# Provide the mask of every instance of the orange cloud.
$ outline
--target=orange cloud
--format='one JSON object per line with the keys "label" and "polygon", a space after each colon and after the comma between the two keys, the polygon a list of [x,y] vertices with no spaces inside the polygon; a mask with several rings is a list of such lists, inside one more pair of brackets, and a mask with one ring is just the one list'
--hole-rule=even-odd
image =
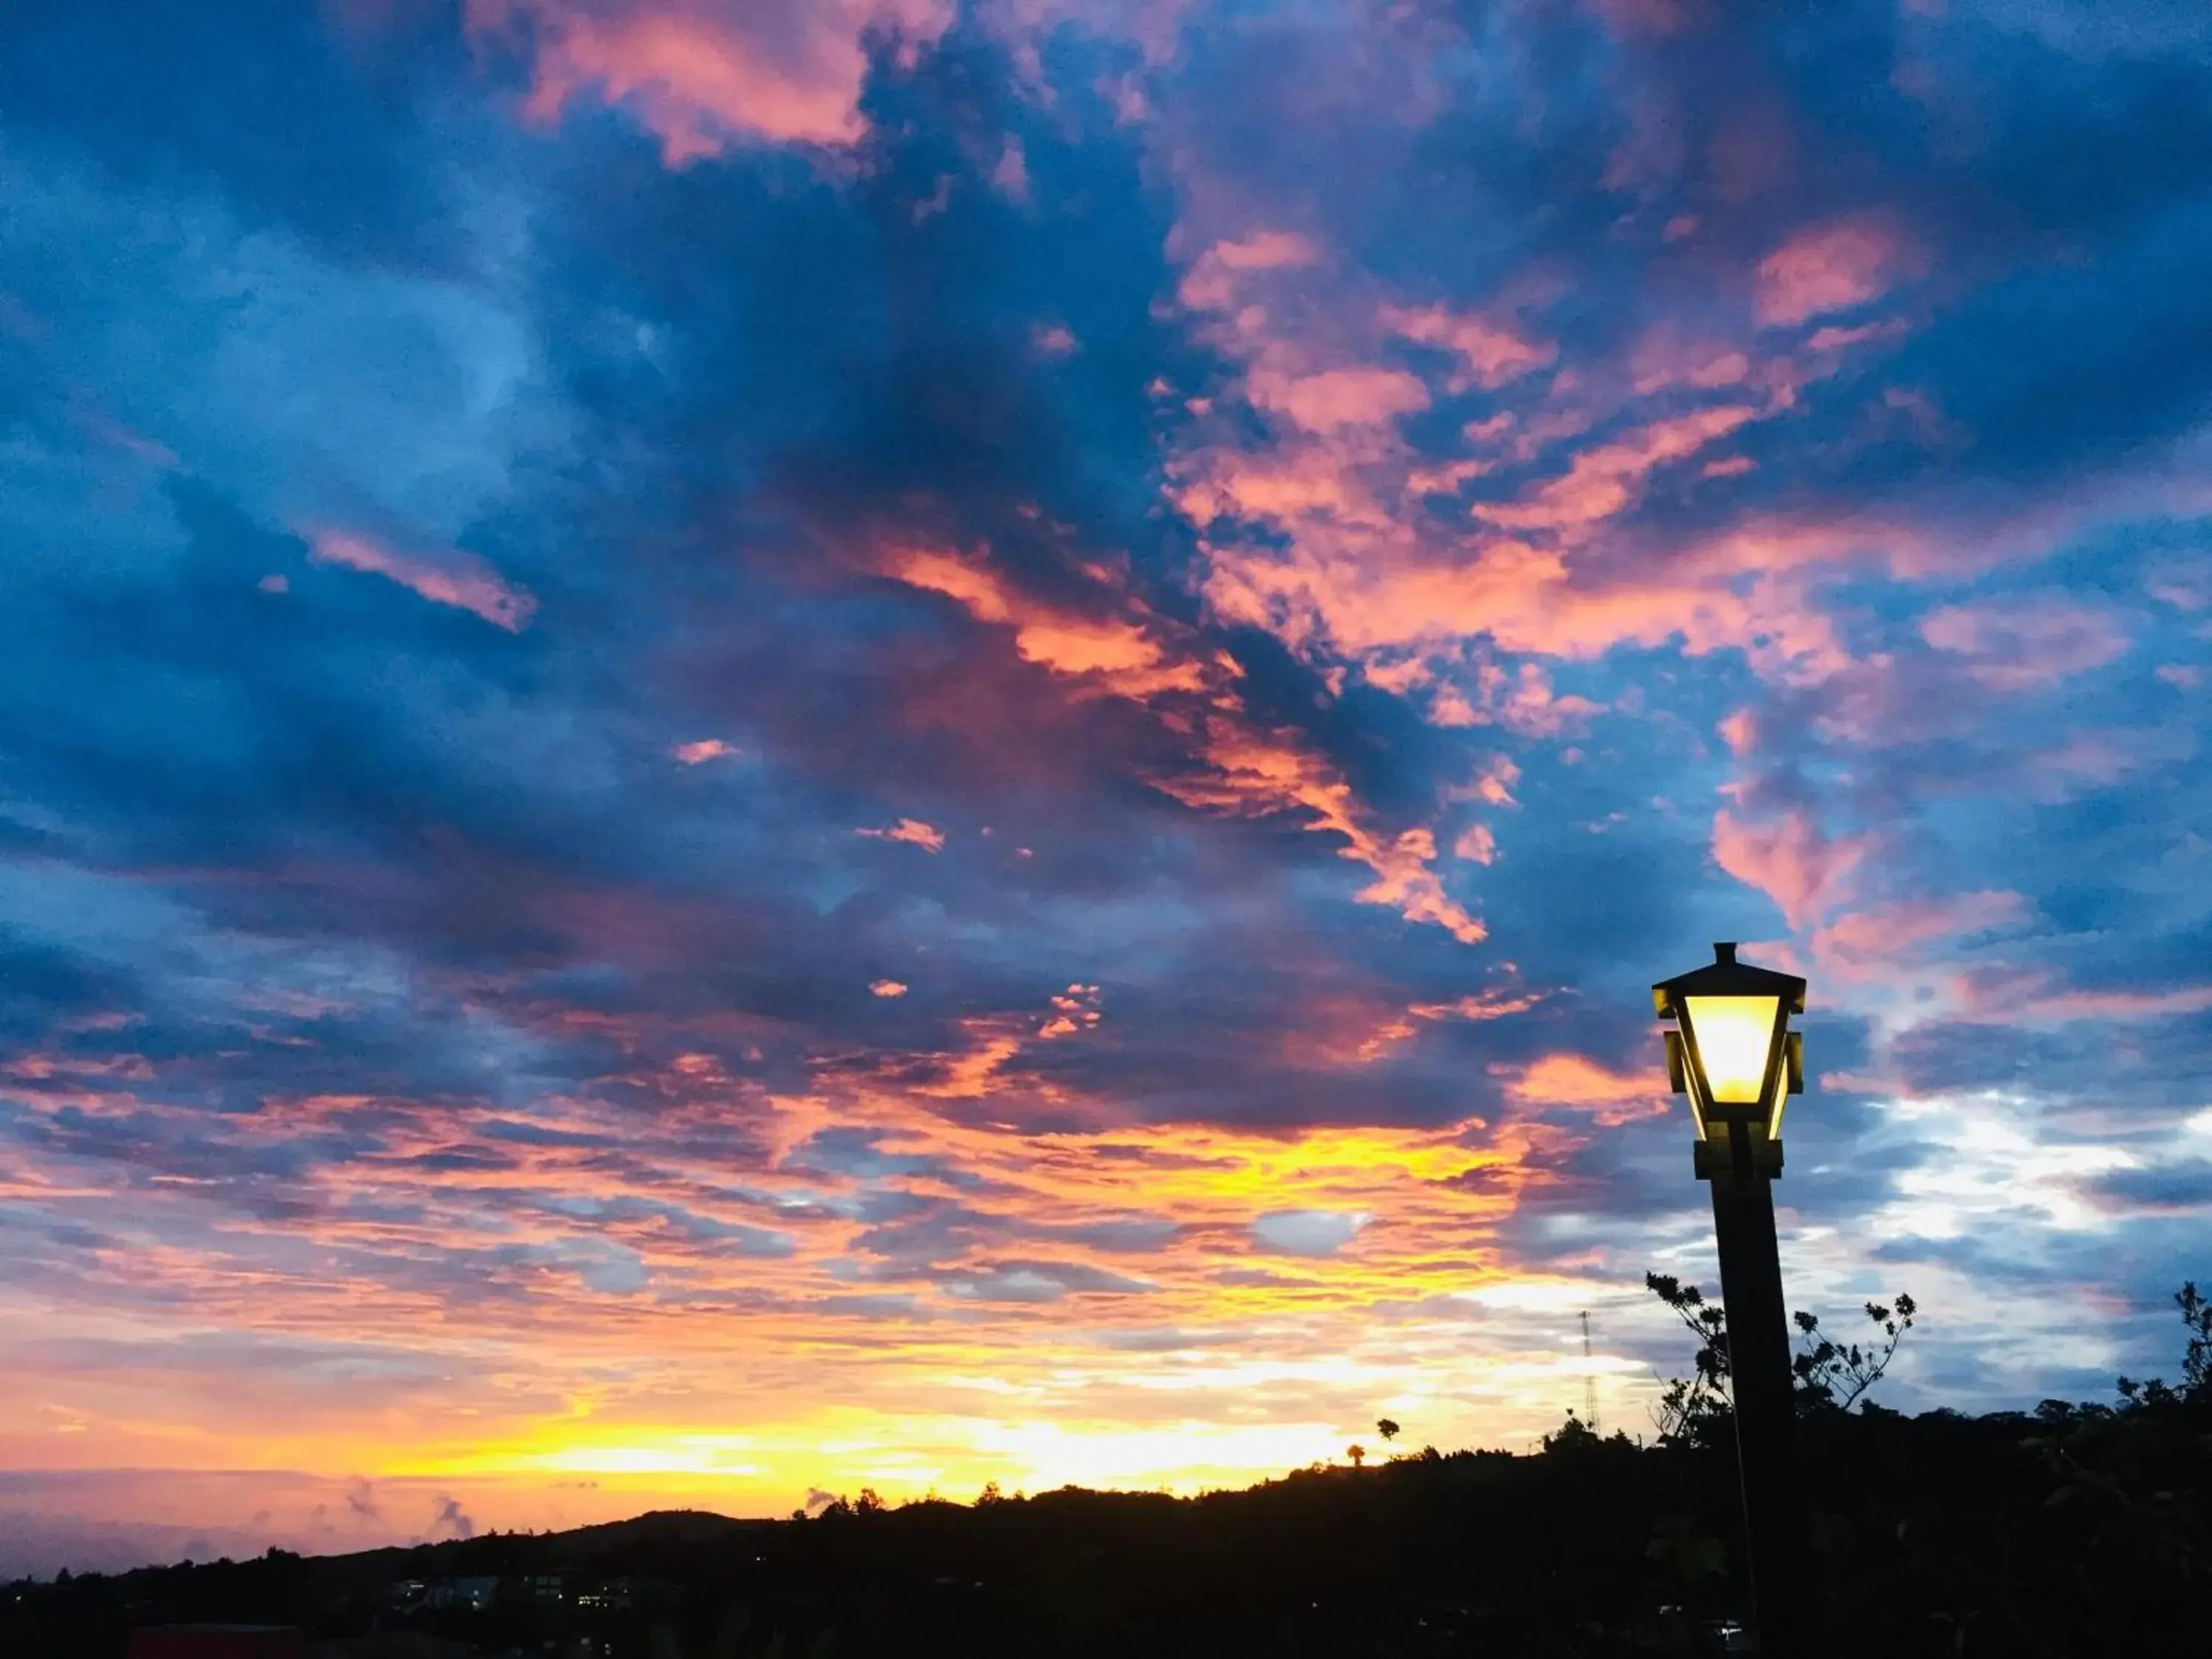
{"label": "orange cloud", "polygon": [[1907,245],[1896,228],[1881,216],[1868,216],[1831,222],[1802,230],[1765,258],[1756,270],[1753,294],[1754,315],[1760,326],[1796,325],[1823,313],[1851,308],[1880,297],[1913,263]]}
{"label": "orange cloud", "polygon": [[447,551],[434,557],[397,551],[363,534],[319,529],[310,535],[311,556],[316,562],[379,574],[411,590],[427,600],[466,611],[507,631],[519,633],[532,617],[538,602],[526,589],[505,582],[488,563],[465,552]]}
{"label": "orange cloud", "polygon": [[1455,842],[1453,850],[1455,856],[1486,866],[1492,864],[1497,856],[1496,836],[1489,826],[1478,823],[1469,826]]}
{"label": "orange cloud", "polygon": [[940,852],[945,844],[945,834],[925,822],[908,817],[902,817],[888,828],[863,828],[854,832],[861,836],[918,846],[933,854]]}
{"label": "orange cloud", "polygon": [[1656,1071],[1618,1073],[1582,1054],[1555,1052],[1540,1057],[1508,1077],[1507,1093],[1516,1101],[1528,1106],[1564,1105],[1591,1108],[1595,1123],[1606,1127],[1664,1114],[1668,1109],[1668,1097]]}

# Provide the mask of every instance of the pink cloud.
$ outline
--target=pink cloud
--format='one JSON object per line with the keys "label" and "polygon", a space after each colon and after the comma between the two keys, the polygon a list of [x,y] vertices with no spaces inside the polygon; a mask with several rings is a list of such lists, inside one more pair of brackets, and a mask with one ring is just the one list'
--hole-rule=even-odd
{"label": "pink cloud", "polygon": [[1851,308],[1881,296],[1912,264],[1912,256],[1899,230],[1881,216],[1864,216],[1808,227],[1764,258],[1754,274],[1754,316],[1761,326],[1796,325],[1819,315]]}
{"label": "pink cloud", "polygon": [[1634,392],[1640,398],[1683,385],[1698,390],[1711,390],[1741,383],[1752,378],[1752,362],[1741,349],[1723,343],[1684,336],[1677,327],[1668,324],[1650,331],[1634,344],[1627,363]]}
{"label": "pink cloud", "polygon": [[1848,879],[1871,845],[1870,837],[1826,837],[1807,812],[1796,809],[1765,823],[1742,821],[1724,809],[1716,815],[1713,826],[1713,856],[1722,870],[1765,893],[1777,903],[1793,928],[1802,927],[1842,897]]}
{"label": "pink cloud", "polygon": [[1478,518],[1508,530],[1571,530],[1618,514],[1639,497],[1643,481],[1657,468],[1687,457],[1756,417],[1757,411],[1747,405],[1731,404],[1705,408],[1653,422],[1576,454],[1566,474],[1541,486],[1532,500],[1513,504],[1485,505],[1475,509]]}
{"label": "pink cloud", "polygon": [[894,27],[913,37],[933,38],[948,26],[952,8],[943,0],[814,0],[799,6],[736,5],[697,0],[467,0],[466,21],[472,34],[527,40],[534,52],[534,79],[526,109],[534,119],[553,123],[572,100],[588,93],[629,109],[662,140],[665,157],[672,166],[722,151],[738,137],[841,145],[857,137],[863,124],[856,103],[866,66],[862,37],[872,26]]}
{"label": "pink cloud", "polygon": [[2193,757],[2197,744],[2194,732],[2183,725],[2171,725],[2070,732],[2057,746],[2030,756],[2026,769],[2032,795],[2039,800],[2054,801],[2071,799],[2086,788],[2107,787],[2140,771]]}
{"label": "pink cloud", "polygon": [[1219,241],[1210,246],[1193,262],[1178,289],[1181,302],[1196,311],[1218,311],[1232,303],[1243,275],[1253,272],[1297,269],[1319,264],[1320,249],[1310,239],[1291,231],[1262,230],[1241,239]]}
{"label": "pink cloud", "polygon": [[872,995],[881,999],[895,999],[905,995],[909,988],[905,983],[890,979],[879,979],[871,983],[869,988]]}
{"label": "pink cloud", "polygon": [[1156,787],[1188,805],[1254,816],[1291,810],[1305,813],[1308,830],[1341,836],[1340,856],[1367,866],[1376,879],[1355,895],[1358,902],[1390,906],[1410,921],[1442,927],[1463,943],[1477,943],[1488,935],[1484,923],[1449,895],[1433,867],[1437,854],[1433,831],[1419,827],[1391,836],[1370,824],[1347,781],[1289,732],[1270,732],[1240,720],[1210,731],[1203,752],[1208,770],[1200,775],[1156,779]]}
{"label": "pink cloud", "polygon": [[1413,307],[1385,306],[1381,314],[1384,327],[1403,337],[1450,352],[1460,359],[1462,367],[1448,386],[1455,393],[1474,386],[1493,389],[1555,361],[1556,345],[1528,341],[1511,327],[1476,314],[1454,313],[1442,307]]}
{"label": "pink cloud", "polygon": [[709,738],[679,744],[671,750],[672,757],[686,766],[695,766],[717,759],[734,757],[742,752],[720,738]]}
{"label": "pink cloud", "polygon": [[1935,648],[1967,659],[1969,674],[1997,690],[2016,691],[2045,686],[2114,660],[2128,650],[2130,640],[2118,617],[2109,610],[2048,598],[2025,601],[1987,602],[1948,607],[1932,611],[1921,621],[1922,637]]}
{"label": "pink cloud", "polygon": [[[1017,655],[1073,681],[1077,696],[1117,696],[1146,708],[1160,698],[1172,698],[1174,728],[1196,766],[1154,776],[1152,787],[1189,806],[1245,817],[1289,812],[1303,815],[1309,830],[1342,836],[1341,856],[1368,866],[1375,879],[1354,896],[1361,902],[1391,906],[1410,921],[1443,927],[1465,943],[1486,936],[1481,921],[1447,893],[1433,866],[1437,857],[1433,832],[1423,827],[1390,835],[1376,827],[1341,775],[1293,732],[1265,728],[1245,714],[1235,684],[1242,671],[1164,617],[1085,615],[1043,603],[1014,587],[980,561],[948,550],[894,545],[879,555],[884,573],[908,584],[952,598],[980,621],[1012,627]],[[1142,609],[1121,595],[1123,610]]]}
{"label": "pink cloud", "polygon": [[1373,368],[1346,368],[1295,376],[1259,370],[1249,377],[1246,390],[1255,405],[1284,414],[1309,432],[1327,432],[1345,427],[1385,424],[1401,415],[1428,407],[1429,392],[1415,376],[1400,370]]}
{"label": "pink cloud", "polygon": [[1037,325],[1030,330],[1030,346],[1039,356],[1050,359],[1060,359],[1072,356],[1079,349],[1079,343],[1075,335],[1063,324]]}
{"label": "pink cloud", "polygon": [[1192,661],[1176,660],[1140,623],[1121,616],[1091,616],[1042,603],[1006,586],[988,567],[953,552],[928,548],[902,547],[891,550],[885,557],[886,572],[910,586],[937,592],[960,603],[981,621],[1012,626],[1017,653],[1024,659],[1066,676],[1094,678],[1100,690],[1139,698],[1160,691],[1200,690],[1205,683],[1202,670]]}
{"label": "pink cloud", "polygon": [[1928,954],[1927,947],[1960,936],[2021,923],[2029,915],[2029,907],[2018,893],[1992,889],[1943,897],[1893,902],[1844,915],[1815,930],[1811,948],[1824,977],[1863,981],[1896,974],[1902,967]]}
{"label": "pink cloud", "polygon": [[2030,970],[1998,969],[1962,977],[1957,988],[1965,994],[1956,1017],[1978,1023],[2008,1024],[2057,1024],[2081,1021],[2148,1020],[2212,1010],[2212,984],[2187,984],[2162,990],[2131,989],[2098,990],[2063,988],[2052,975]]}
{"label": "pink cloud", "polygon": [[1476,678],[1485,712],[1509,728],[1527,736],[1547,737],[1582,734],[1591,717],[1603,712],[1603,706],[1576,694],[1555,694],[1548,673],[1540,665],[1523,662],[1510,674],[1496,664],[1483,664]]}
{"label": "pink cloud", "polygon": [[449,550],[433,557],[397,551],[363,534],[319,529],[310,535],[311,556],[314,561],[377,574],[400,584],[428,601],[466,611],[507,631],[519,633],[530,621],[537,608],[537,599],[524,588],[505,582],[486,562],[465,553]]}

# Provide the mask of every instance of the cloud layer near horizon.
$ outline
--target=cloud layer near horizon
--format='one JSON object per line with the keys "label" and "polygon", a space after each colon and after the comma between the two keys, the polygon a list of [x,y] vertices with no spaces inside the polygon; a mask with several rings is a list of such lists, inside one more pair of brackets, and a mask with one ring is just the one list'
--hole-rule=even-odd
{"label": "cloud layer near horizon", "polygon": [[[1725,938],[1813,978],[1812,1069],[1782,1189],[1795,1300],[1836,1309],[1902,1285],[1931,1313],[1901,1403],[2023,1404],[2166,1358],[2160,1310],[2212,1205],[2212,788],[2203,760],[2212,627],[2212,27],[2159,3],[1840,4],[1742,21],[1696,0],[1419,6],[904,0],[775,9],[719,0],[267,0],[205,21],[182,5],[21,7],[0,22],[0,1327],[10,1354],[0,1542],[46,1565],[126,1513],[202,1535],[330,1542],[611,1513],[645,1492],[781,1513],[816,1486],[1236,1480],[1328,1454],[1385,1412],[1424,1441],[1516,1443],[1581,1395],[1573,1312],[1598,1308],[1613,1415],[1632,1426],[1669,1334],[1636,1304],[1646,1266],[1711,1279],[1708,1223],[1656,1066],[1645,988]],[[407,1514],[347,1503],[354,1480],[410,1481]]]}

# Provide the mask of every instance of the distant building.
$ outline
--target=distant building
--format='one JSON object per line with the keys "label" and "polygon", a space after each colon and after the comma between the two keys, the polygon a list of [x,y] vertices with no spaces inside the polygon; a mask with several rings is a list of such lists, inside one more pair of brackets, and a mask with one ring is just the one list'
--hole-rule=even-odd
{"label": "distant building", "polygon": [[434,1581],[429,1584],[424,1605],[435,1608],[482,1612],[489,1609],[498,1599],[499,1579],[495,1577],[469,1577]]}
{"label": "distant building", "polygon": [[142,1627],[132,1632],[126,1651],[129,1659],[301,1659],[304,1652],[303,1632],[296,1627],[236,1625],[177,1625]]}
{"label": "distant building", "polygon": [[393,1581],[386,1589],[386,1601],[396,1611],[410,1612],[427,1604],[430,1590],[430,1582],[421,1577]]}
{"label": "distant building", "polygon": [[619,1576],[579,1589],[574,1603],[580,1610],[664,1612],[679,1599],[678,1586],[665,1581]]}

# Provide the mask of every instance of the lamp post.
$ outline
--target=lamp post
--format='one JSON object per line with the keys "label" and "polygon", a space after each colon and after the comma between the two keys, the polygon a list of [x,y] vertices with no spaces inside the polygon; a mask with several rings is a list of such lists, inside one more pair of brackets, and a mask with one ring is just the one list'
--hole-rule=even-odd
{"label": "lamp post", "polygon": [[1696,1132],[1694,1172],[1711,1185],[1729,1338],[1729,1357],[1743,1500],[1761,1653],[1767,1659],[1816,1659],[1817,1640],[1814,1584],[1804,1504],[1794,1475],[1794,1381],[1770,1186],[1783,1170],[1781,1121],[1786,1097],[1802,1090],[1802,1039],[1786,1023],[1804,1008],[1805,980],[1736,961],[1735,943],[1716,943],[1714,963],[1653,986],[1656,1012],[1676,1028],[1663,1032],[1671,1085],[1688,1097]]}

